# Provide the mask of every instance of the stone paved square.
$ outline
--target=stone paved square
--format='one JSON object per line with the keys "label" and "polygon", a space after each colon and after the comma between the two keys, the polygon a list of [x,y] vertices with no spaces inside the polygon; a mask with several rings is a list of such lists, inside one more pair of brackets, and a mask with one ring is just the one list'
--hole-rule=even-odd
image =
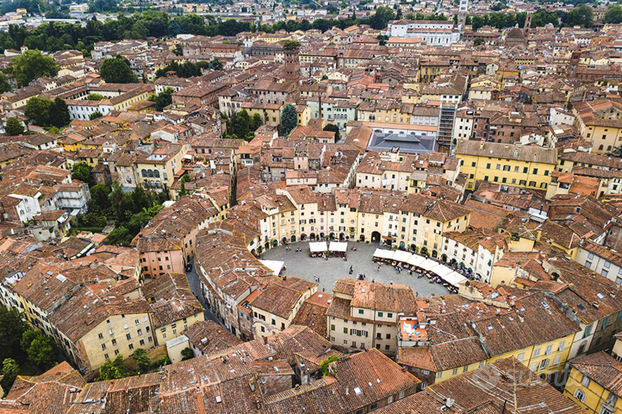
{"label": "stone paved square", "polygon": [[[322,258],[311,258],[309,252],[309,242],[290,243],[291,251],[287,250],[285,246],[279,246],[263,253],[259,258],[263,260],[284,260],[286,269],[282,274],[297,277],[314,282],[314,274],[319,277],[320,281],[318,290],[332,293],[333,286],[336,280],[347,277],[355,278],[358,273],[366,274],[366,280],[374,280],[378,282],[388,283],[392,282],[412,287],[419,296],[444,295],[449,293],[445,287],[439,284],[429,282],[427,278],[418,278],[416,273],[409,275],[408,270],[402,270],[400,274],[391,266],[383,264],[378,272],[378,265],[372,261],[374,252],[381,245],[374,243],[348,242],[348,248],[347,261],[337,257],[332,257],[327,260]],[[353,269],[353,274],[349,276],[350,265]],[[301,248],[303,252],[296,252],[296,248]],[[357,251],[351,251],[352,247],[356,247]]]}

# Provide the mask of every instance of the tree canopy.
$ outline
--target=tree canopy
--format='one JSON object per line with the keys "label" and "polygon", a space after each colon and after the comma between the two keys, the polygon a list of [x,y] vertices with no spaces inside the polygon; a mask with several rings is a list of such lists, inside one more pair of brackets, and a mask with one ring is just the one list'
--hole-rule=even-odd
{"label": "tree canopy", "polygon": [[149,358],[145,349],[139,348],[133,352],[133,358],[136,363],[139,373],[148,373],[151,363]]}
{"label": "tree canopy", "polygon": [[172,88],[168,87],[163,91],[155,97],[156,110],[161,111],[166,107],[172,104],[172,95],[174,91]]}
{"label": "tree canopy", "polygon": [[29,329],[22,335],[21,344],[22,350],[27,354],[28,360],[44,370],[51,368],[56,362],[56,347],[53,338],[46,335],[40,330]]}
{"label": "tree canopy", "polygon": [[92,185],[93,183],[92,170],[91,166],[84,162],[78,162],[73,165],[72,172],[72,178],[79,180],[87,184]]}
{"label": "tree canopy", "polygon": [[44,76],[54,77],[58,72],[59,67],[58,66],[52,57],[43,55],[40,50],[26,50],[22,55],[14,57],[12,60],[13,73],[20,87],[28,85],[32,81]]}
{"label": "tree canopy", "polygon": [[395,15],[394,11],[390,7],[384,6],[379,6],[374,14],[369,18],[369,23],[373,29],[385,29],[388,25],[388,21],[395,19]]}
{"label": "tree canopy", "polygon": [[14,136],[23,134],[24,130],[24,128],[22,124],[18,119],[14,118],[8,118],[6,123],[5,126],[5,131],[7,135]]}
{"label": "tree canopy", "polygon": [[591,6],[583,4],[577,7],[576,7],[566,14],[564,22],[566,26],[580,26],[585,28],[589,28],[593,26],[594,17],[593,10]]}
{"label": "tree canopy", "polygon": [[25,359],[21,349],[21,340],[23,333],[29,328],[23,318],[22,314],[15,309],[8,309],[0,305],[0,360],[11,358],[22,362]]}
{"label": "tree canopy", "polygon": [[106,83],[134,83],[138,80],[131,70],[129,61],[121,56],[115,56],[117,57],[104,59],[100,68],[100,74]]}
{"label": "tree canopy", "polygon": [[62,128],[70,123],[69,109],[64,100],[57,97],[52,101],[46,98],[38,97],[32,97],[27,102],[25,109],[25,115],[34,120],[34,123],[39,126],[46,127],[51,127]]}
{"label": "tree canopy", "polygon": [[114,360],[107,360],[99,369],[98,381],[106,381],[123,378],[128,376],[128,371],[124,364],[123,355],[118,353]]}
{"label": "tree canopy", "polygon": [[247,111],[244,109],[227,120],[227,130],[226,134],[229,138],[242,139],[249,141],[253,139],[255,131],[263,124],[261,116],[257,113],[256,113],[251,117]]}
{"label": "tree canopy", "polygon": [[281,121],[279,129],[280,135],[286,136],[296,127],[297,123],[297,113],[295,108],[292,104],[288,104],[284,106],[281,116]]}
{"label": "tree canopy", "polygon": [[605,15],[603,19],[604,23],[613,24],[617,24],[622,23],[622,6],[620,5],[611,5]]}

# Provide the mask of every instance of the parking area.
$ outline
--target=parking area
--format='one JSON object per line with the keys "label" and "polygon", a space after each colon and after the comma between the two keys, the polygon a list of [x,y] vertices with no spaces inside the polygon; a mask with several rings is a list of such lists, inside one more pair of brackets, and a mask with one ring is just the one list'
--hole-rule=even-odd
{"label": "parking area", "polygon": [[[309,243],[304,242],[290,244],[291,250],[286,250],[286,246],[280,246],[263,253],[259,258],[266,260],[281,260],[285,262],[285,269],[282,274],[301,278],[313,282],[315,277],[319,277],[319,289],[330,293],[336,280],[347,277],[355,277],[359,274],[364,274],[367,280],[374,280],[378,282],[388,283],[392,282],[412,287],[419,296],[442,295],[448,294],[448,290],[440,284],[432,283],[426,278],[418,278],[416,271],[411,274],[403,269],[399,274],[393,267],[386,265],[379,266],[372,261],[373,254],[380,244],[374,243],[348,242],[347,262],[342,258],[311,258],[309,254]],[[348,274],[351,266],[354,274]],[[296,248],[300,248],[303,252],[296,252]],[[353,252],[352,247],[358,249]]]}

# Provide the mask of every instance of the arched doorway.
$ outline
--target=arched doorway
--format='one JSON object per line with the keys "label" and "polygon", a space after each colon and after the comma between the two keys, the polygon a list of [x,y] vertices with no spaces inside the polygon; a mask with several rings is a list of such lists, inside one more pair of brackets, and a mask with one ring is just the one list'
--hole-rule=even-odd
{"label": "arched doorway", "polygon": [[335,238],[335,233],[331,232],[329,235],[329,239],[332,240],[336,239]]}
{"label": "arched doorway", "polygon": [[268,242],[266,242],[264,246],[265,250],[269,250],[270,246],[270,243]]}
{"label": "arched doorway", "polygon": [[405,242],[401,241],[403,242],[400,242],[399,247],[400,250],[405,250],[406,246],[405,247]]}
{"label": "arched doorway", "polygon": [[375,243],[376,243],[380,242],[381,234],[377,231],[373,231],[371,235],[371,241]]}
{"label": "arched doorway", "polygon": [[254,249],[252,249],[251,252],[252,255],[257,256],[256,250]]}
{"label": "arched doorway", "polygon": [[320,233],[320,239],[324,239],[325,237],[325,233],[321,232],[323,233]]}
{"label": "arched doorway", "polygon": [[432,251],[432,256],[433,258],[437,258],[438,254],[439,253],[435,250]]}
{"label": "arched doorway", "polygon": [[278,239],[277,241],[276,239],[272,241],[272,243],[274,247],[278,246]]}
{"label": "arched doorway", "polygon": [[447,255],[443,253],[441,256],[441,260],[445,263],[447,262]]}
{"label": "arched doorway", "polygon": [[363,234],[361,234],[359,240],[362,242],[366,241],[365,240],[365,235]]}
{"label": "arched doorway", "polygon": [[287,244],[288,242],[288,241],[287,237],[283,237],[281,241],[281,244]]}
{"label": "arched doorway", "polygon": [[310,236],[310,240],[315,240],[316,238],[316,237],[315,233],[311,233]]}
{"label": "arched doorway", "polygon": [[292,243],[296,242],[296,236],[294,235],[292,235],[290,239]]}
{"label": "arched doorway", "polygon": [[339,240],[341,241],[345,240],[345,235],[344,233],[340,233],[339,236]]}
{"label": "arched doorway", "polygon": [[305,241],[307,239],[307,235],[304,233],[302,234],[301,235],[301,241]]}

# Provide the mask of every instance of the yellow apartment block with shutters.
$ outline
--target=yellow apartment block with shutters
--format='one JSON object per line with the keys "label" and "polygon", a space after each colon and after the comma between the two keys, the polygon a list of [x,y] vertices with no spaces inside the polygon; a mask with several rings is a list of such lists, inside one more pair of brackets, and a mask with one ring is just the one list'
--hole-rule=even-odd
{"label": "yellow apartment block with shutters", "polygon": [[557,165],[557,153],[555,149],[507,144],[472,141],[459,141],[456,150],[456,157],[461,160],[461,171],[467,175],[466,189],[471,190],[475,189],[477,181],[485,181],[533,189],[546,190],[550,182],[551,174]]}

